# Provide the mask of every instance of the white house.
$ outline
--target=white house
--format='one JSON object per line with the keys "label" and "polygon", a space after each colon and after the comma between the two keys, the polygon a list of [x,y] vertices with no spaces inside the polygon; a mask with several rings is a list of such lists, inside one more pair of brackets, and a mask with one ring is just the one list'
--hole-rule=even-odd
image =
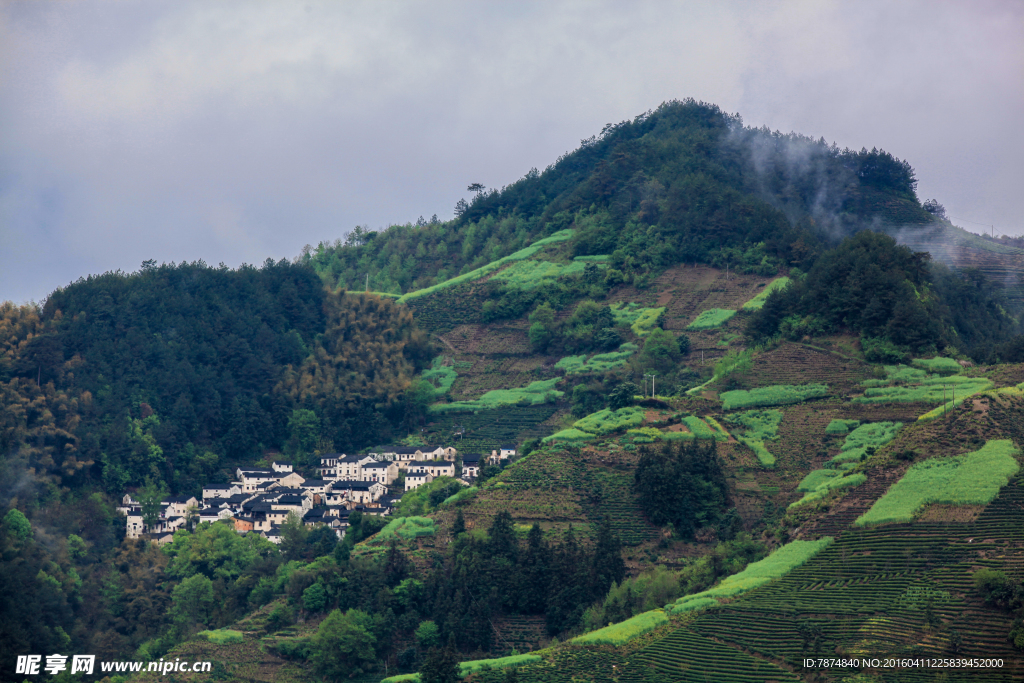
{"label": "white house", "polygon": [[427,471],[434,479],[442,476],[455,477],[455,463],[441,460],[439,461],[431,461],[425,462],[420,466]]}
{"label": "white house", "polygon": [[318,472],[319,476],[324,479],[332,479],[336,478],[336,470],[340,459],[347,457],[342,453],[333,453],[321,457]]}
{"label": "white house", "polygon": [[138,538],[143,534],[145,530],[141,508],[133,508],[127,514],[127,538],[132,539]]}
{"label": "white house", "polygon": [[305,482],[305,478],[298,474],[293,472],[289,472],[287,473],[283,473],[277,480],[277,485],[290,488],[301,486]]}
{"label": "white house", "polygon": [[411,491],[423,485],[432,482],[434,477],[423,466],[415,466],[407,469],[405,477],[405,491]]}
{"label": "white house", "polygon": [[366,504],[377,500],[386,492],[386,488],[384,484],[380,482],[364,481],[346,481],[337,483],[333,490],[336,491],[345,491],[349,502],[357,504]]}
{"label": "white house", "polygon": [[238,468],[239,475],[241,480],[242,488],[243,493],[250,492],[254,492],[260,484],[264,484],[276,481],[278,476],[273,470],[252,469]]}
{"label": "white house", "polygon": [[241,487],[236,485],[225,485],[211,484],[203,487],[202,492],[203,503],[208,506],[214,499],[224,499],[236,494],[242,493]]}
{"label": "white house", "polygon": [[161,500],[161,506],[166,505],[162,513],[165,518],[178,517],[186,517],[189,508],[198,509],[199,505],[198,501],[192,496],[181,495]]}
{"label": "white house", "polygon": [[495,462],[499,460],[504,460],[516,456],[516,444],[503,444],[497,449],[492,450],[490,459]]}
{"label": "white house", "polygon": [[397,465],[390,461],[385,460],[383,461],[374,461],[362,465],[362,475],[360,479],[364,481],[369,481],[380,482],[389,487],[397,478],[399,469]]}
{"label": "white house", "polygon": [[467,453],[462,456],[462,478],[477,478],[480,474],[482,455],[478,454],[471,454]]}
{"label": "white house", "polygon": [[274,461],[271,466],[272,470],[278,473],[285,474],[293,472],[293,464],[281,461]]}

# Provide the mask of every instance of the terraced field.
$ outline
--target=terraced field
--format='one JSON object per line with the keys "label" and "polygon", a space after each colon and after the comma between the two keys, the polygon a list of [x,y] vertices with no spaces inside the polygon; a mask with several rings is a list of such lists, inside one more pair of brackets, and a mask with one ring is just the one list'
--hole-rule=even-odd
{"label": "terraced field", "polygon": [[499,475],[500,487],[483,489],[463,511],[468,526],[487,527],[499,511],[508,510],[518,523],[526,525],[536,522],[547,532],[562,533],[572,526],[577,534],[585,538],[592,535],[600,523],[607,519],[613,531],[624,545],[637,545],[657,538],[660,531],[645,519],[632,491],[632,470],[637,456],[628,452],[614,456],[605,452],[588,449],[567,449],[560,452],[545,454],[543,458],[526,458]]}
{"label": "terraced field", "polygon": [[817,383],[827,384],[833,394],[845,396],[859,392],[859,383],[870,376],[870,366],[864,362],[801,344],[789,342],[760,355],[753,369],[742,378],[743,385],[748,388],[776,385],[799,385]]}

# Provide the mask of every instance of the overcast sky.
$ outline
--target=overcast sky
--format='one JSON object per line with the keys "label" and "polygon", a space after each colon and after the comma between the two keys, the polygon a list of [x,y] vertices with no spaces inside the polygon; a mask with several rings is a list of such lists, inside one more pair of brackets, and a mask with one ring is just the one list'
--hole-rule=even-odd
{"label": "overcast sky", "polygon": [[357,224],[377,228],[435,214],[448,219],[471,181],[501,187],[536,167],[542,169],[607,123],[635,116],[669,99],[691,97],[717,104],[752,125],[803,133],[856,149],[877,146],[911,162],[917,171],[920,198],[937,198],[964,228],[1024,233],[1024,3],[1016,1],[684,2],[220,2],[216,1],[54,2],[0,2],[0,300],[36,301],[77,277],[117,269],[135,271],[143,260],[260,263],[267,258],[295,257],[305,244],[337,239]]}

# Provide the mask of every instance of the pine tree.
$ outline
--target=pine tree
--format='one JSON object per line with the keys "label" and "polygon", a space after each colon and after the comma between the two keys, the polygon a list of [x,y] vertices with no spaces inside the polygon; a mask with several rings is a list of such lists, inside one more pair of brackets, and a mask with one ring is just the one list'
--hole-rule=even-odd
{"label": "pine tree", "polygon": [[466,531],[466,527],[463,513],[460,507],[457,512],[456,518],[452,527],[452,535],[453,539],[458,538],[458,536]]}
{"label": "pine tree", "polygon": [[455,647],[454,635],[450,635],[447,645],[443,648],[431,648],[428,652],[420,671],[421,683],[458,683],[461,679],[458,654]]}

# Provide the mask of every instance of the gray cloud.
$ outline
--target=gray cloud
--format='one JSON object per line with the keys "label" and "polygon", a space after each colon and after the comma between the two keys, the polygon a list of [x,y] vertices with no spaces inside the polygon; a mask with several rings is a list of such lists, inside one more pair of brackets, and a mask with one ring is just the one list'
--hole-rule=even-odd
{"label": "gray cloud", "polygon": [[633,116],[671,98],[696,97],[741,114],[747,124],[801,132],[854,148],[878,146],[910,160],[919,173],[921,197],[937,197],[953,216],[992,223],[1005,233],[1024,232],[1019,188],[1024,180],[1023,10],[1015,3],[859,2],[558,3],[180,2],[7,3],[0,10],[0,299],[35,300],[77,277],[110,269],[134,270],[146,258],[238,263],[295,256],[304,244],[333,239],[360,223],[378,227],[436,213],[447,218],[470,181],[497,187],[551,161],[609,123]]}

